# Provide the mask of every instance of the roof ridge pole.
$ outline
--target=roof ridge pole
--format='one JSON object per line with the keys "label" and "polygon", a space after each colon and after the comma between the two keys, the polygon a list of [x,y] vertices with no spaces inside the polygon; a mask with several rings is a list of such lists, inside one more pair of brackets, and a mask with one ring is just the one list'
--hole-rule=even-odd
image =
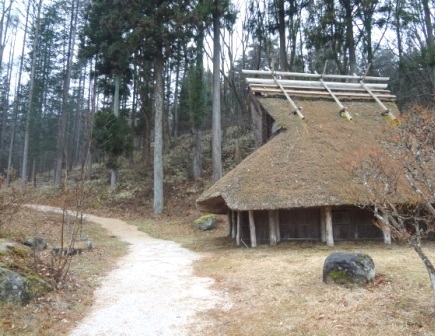
{"label": "roof ridge pole", "polygon": [[272,77],[277,86],[278,86],[287,99],[290,103],[294,109],[293,113],[296,113],[301,119],[305,119],[304,115],[301,112],[294,102],[286,92],[283,86],[280,84],[275,75],[273,71],[272,73]]}
{"label": "roof ridge pole", "polygon": [[[323,86],[328,92],[332,97],[338,105],[340,108],[340,112],[339,110],[340,115],[350,121],[352,120],[352,117],[347,110],[347,109],[340,101],[337,97],[327,85],[324,81],[322,77],[324,76],[322,74],[319,79],[319,80]],[[316,70],[315,72],[317,74],[318,74]],[[326,68],[326,63],[325,66]]]}
{"label": "roof ridge pole", "polygon": [[397,119],[390,109],[385,106],[380,100],[371,90],[366,84],[362,78],[359,82],[361,85],[373,98],[381,107],[383,109],[382,114],[382,115],[386,115],[390,117],[392,120],[396,120]]}

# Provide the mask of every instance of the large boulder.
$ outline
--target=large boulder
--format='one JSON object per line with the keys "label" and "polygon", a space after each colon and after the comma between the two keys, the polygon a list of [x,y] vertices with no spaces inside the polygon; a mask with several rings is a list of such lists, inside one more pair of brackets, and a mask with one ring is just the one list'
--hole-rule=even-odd
{"label": "large boulder", "polygon": [[26,276],[21,275],[18,273],[0,266],[0,302],[5,303],[21,305],[27,304],[32,299],[41,296],[51,290],[51,286],[46,283],[43,279],[34,274],[30,274]]}
{"label": "large boulder", "polygon": [[331,282],[344,285],[365,285],[373,280],[375,276],[375,266],[371,257],[366,254],[356,253],[338,253],[334,253],[327,257],[324,263],[323,272],[323,280],[326,284]]}
{"label": "large boulder", "polygon": [[5,256],[12,255],[21,257],[25,257],[29,256],[31,252],[30,248],[19,243],[11,240],[5,239],[0,239],[0,256]]}
{"label": "large boulder", "polygon": [[216,222],[216,218],[215,215],[204,215],[197,219],[193,222],[193,225],[201,230],[205,231],[208,230],[212,230],[214,227]]}

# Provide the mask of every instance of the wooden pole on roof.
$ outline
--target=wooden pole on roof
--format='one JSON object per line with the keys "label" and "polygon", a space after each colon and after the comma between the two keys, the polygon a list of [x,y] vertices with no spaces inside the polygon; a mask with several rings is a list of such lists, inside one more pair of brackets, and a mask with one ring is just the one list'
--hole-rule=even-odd
{"label": "wooden pole on roof", "polygon": [[[335,94],[332,91],[329,87],[324,81],[322,77],[320,77],[319,80],[323,86],[328,92],[332,97],[338,105],[340,108],[340,112],[339,110],[340,115],[350,121],[351,119],[352,121],[352,116],[348,113],[347,108],[343,105],[342,104]],[[326,69],[326,65],[325,63],[325,67]],[[318,73],[316,72],[315,72],[316,74]]]}
{"label": "wooden pole on roof", "polygon": [[[267,70],[268,71],[260,70],[250,70],[242,69],[242,73],[246,75],[258,75],[269,76],[273,74],[280,76],[294,77],[314,79],[318,79],[322,75],[317,74],[292,72],[275,71]],[[355,79],[355,75],[341,75],[325,74],[322,78],[335,80],[337,79],[342,80],[351,79]],[[390,77],[385,77],[365,76],[365,80],[375,80],[381,82],[388,82]],[[357,76],[357,79],[362,77],[361,76]]]}
{"label": "wooden pole on roof", "polygon": [[334,246],[333,232],[332,219],[332,209],[330,206],[326,206],[328,207],[325,207],[325,212],[326,232],[326,240],[327,246],[331,246],[330,247]]}
{"label": "wooden pole on roof", "polygon": [[[365,78],[368,73],[371,66],[371,64],[369,64],[365,74],[363,78],[361,78],[359,82],[361,85],[373,98],[381,107],[383,109],[382,114],[387,115],[393,120],[396,120],[396,118],[389,108],[386,107],[380,100],[371,90],[366,84],[364,81]],[[357,76],[356,74],[353,75]]]}
{"label": "wooden pole on roof", "polygon": [[278,210],[269,210],[269,231],[270,245],[272,246],[276,246],[277,244],[277,229],[279,218],[278,214],[279,216]]}
{"label": "wooden pole on roof", "polygon": [[287,93],[283,87],[277,79],[274,73],[272,71],[272,76],[275,83],[280,89],[290,103],[294,110],[293,112],[297,114],[301,119],[305,119],[304,115],[301,112],[294,102]]}
{"label": "wooden pole on roof", "polygon": [[237,226],[236,241],[236,245],[239,246],[240,246],[241,238],[241,211],[237,211]]}
{"label": "wooden pole on roof", "polygon": [[249,225],[250,229],[251,247],[253,248],[257,247],[256,232],[255,228],[254,213],[251,209],[249,212]]}

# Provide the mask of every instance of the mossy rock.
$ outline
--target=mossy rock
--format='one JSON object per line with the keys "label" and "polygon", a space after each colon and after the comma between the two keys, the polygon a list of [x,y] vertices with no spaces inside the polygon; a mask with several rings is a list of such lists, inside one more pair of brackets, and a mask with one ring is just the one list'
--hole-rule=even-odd
{"label": "mossy rock", "polygon": [[28,257],[31,253],[31,249],[28,247],[24,245],[14,241],[7,239],[0,239],[0,256],[4,256],[13,255],[18,256],[24,258],[24,257]]}
{"label": "mossy rock", "polygon": [[20,305],[24,305],[34,298],[40,297],[50,291],[52,287],[36,274],[32,273],[26,275],[22,275],[7,268],[0,267],[0,303],[4,303]]}
{"label": "mossy rock", "polygon": [[324,264],[323,271],[323,281],[326,283],[335,283],[343,285],[359,285],[357,286],[365,285],[373,280],[375,276],[375,266],[373,260],[369,255],[360,253],[342,253],[334,253],[327,257]]}
{"label": "mossy rock", "polygon": [[195,220],[194,219],[193,225],[203,231],[210,230],[212,230],[214,227],[216,223],[216,219],[215,215],[208,214],[210,215],[205,215]]}

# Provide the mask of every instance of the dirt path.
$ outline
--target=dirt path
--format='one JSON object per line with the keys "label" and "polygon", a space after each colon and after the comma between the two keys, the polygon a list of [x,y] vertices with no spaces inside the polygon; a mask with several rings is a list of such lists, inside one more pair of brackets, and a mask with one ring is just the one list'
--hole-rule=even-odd
{"label": "dirt path", "polygon": [[[225,309],[230,305],[223,294],[215,291],[210,288],[213,283],[212,279],[195,277],[193,273],[192,263],[201,257],[173,242],[151,238],[145,233],[138,231],[136,227],[119,220],[87,215],[87,220],[97,223],[122,240],[130,243],[128,254],[118,261],[117,267],[103,279],[101,287],[94,292],[94,303],[90,312],[71,333],[70,336],[115,335],[141,336],[150,335],[193,335],[192,331],[188,331],[189,325],[194,324],[197,330],[201,330],[200,335],[206,334],[207,325],[206,321],[201,321],[195,314],[212,308]],[[60,211],[50,207],[31,206],[43,211]]]}

